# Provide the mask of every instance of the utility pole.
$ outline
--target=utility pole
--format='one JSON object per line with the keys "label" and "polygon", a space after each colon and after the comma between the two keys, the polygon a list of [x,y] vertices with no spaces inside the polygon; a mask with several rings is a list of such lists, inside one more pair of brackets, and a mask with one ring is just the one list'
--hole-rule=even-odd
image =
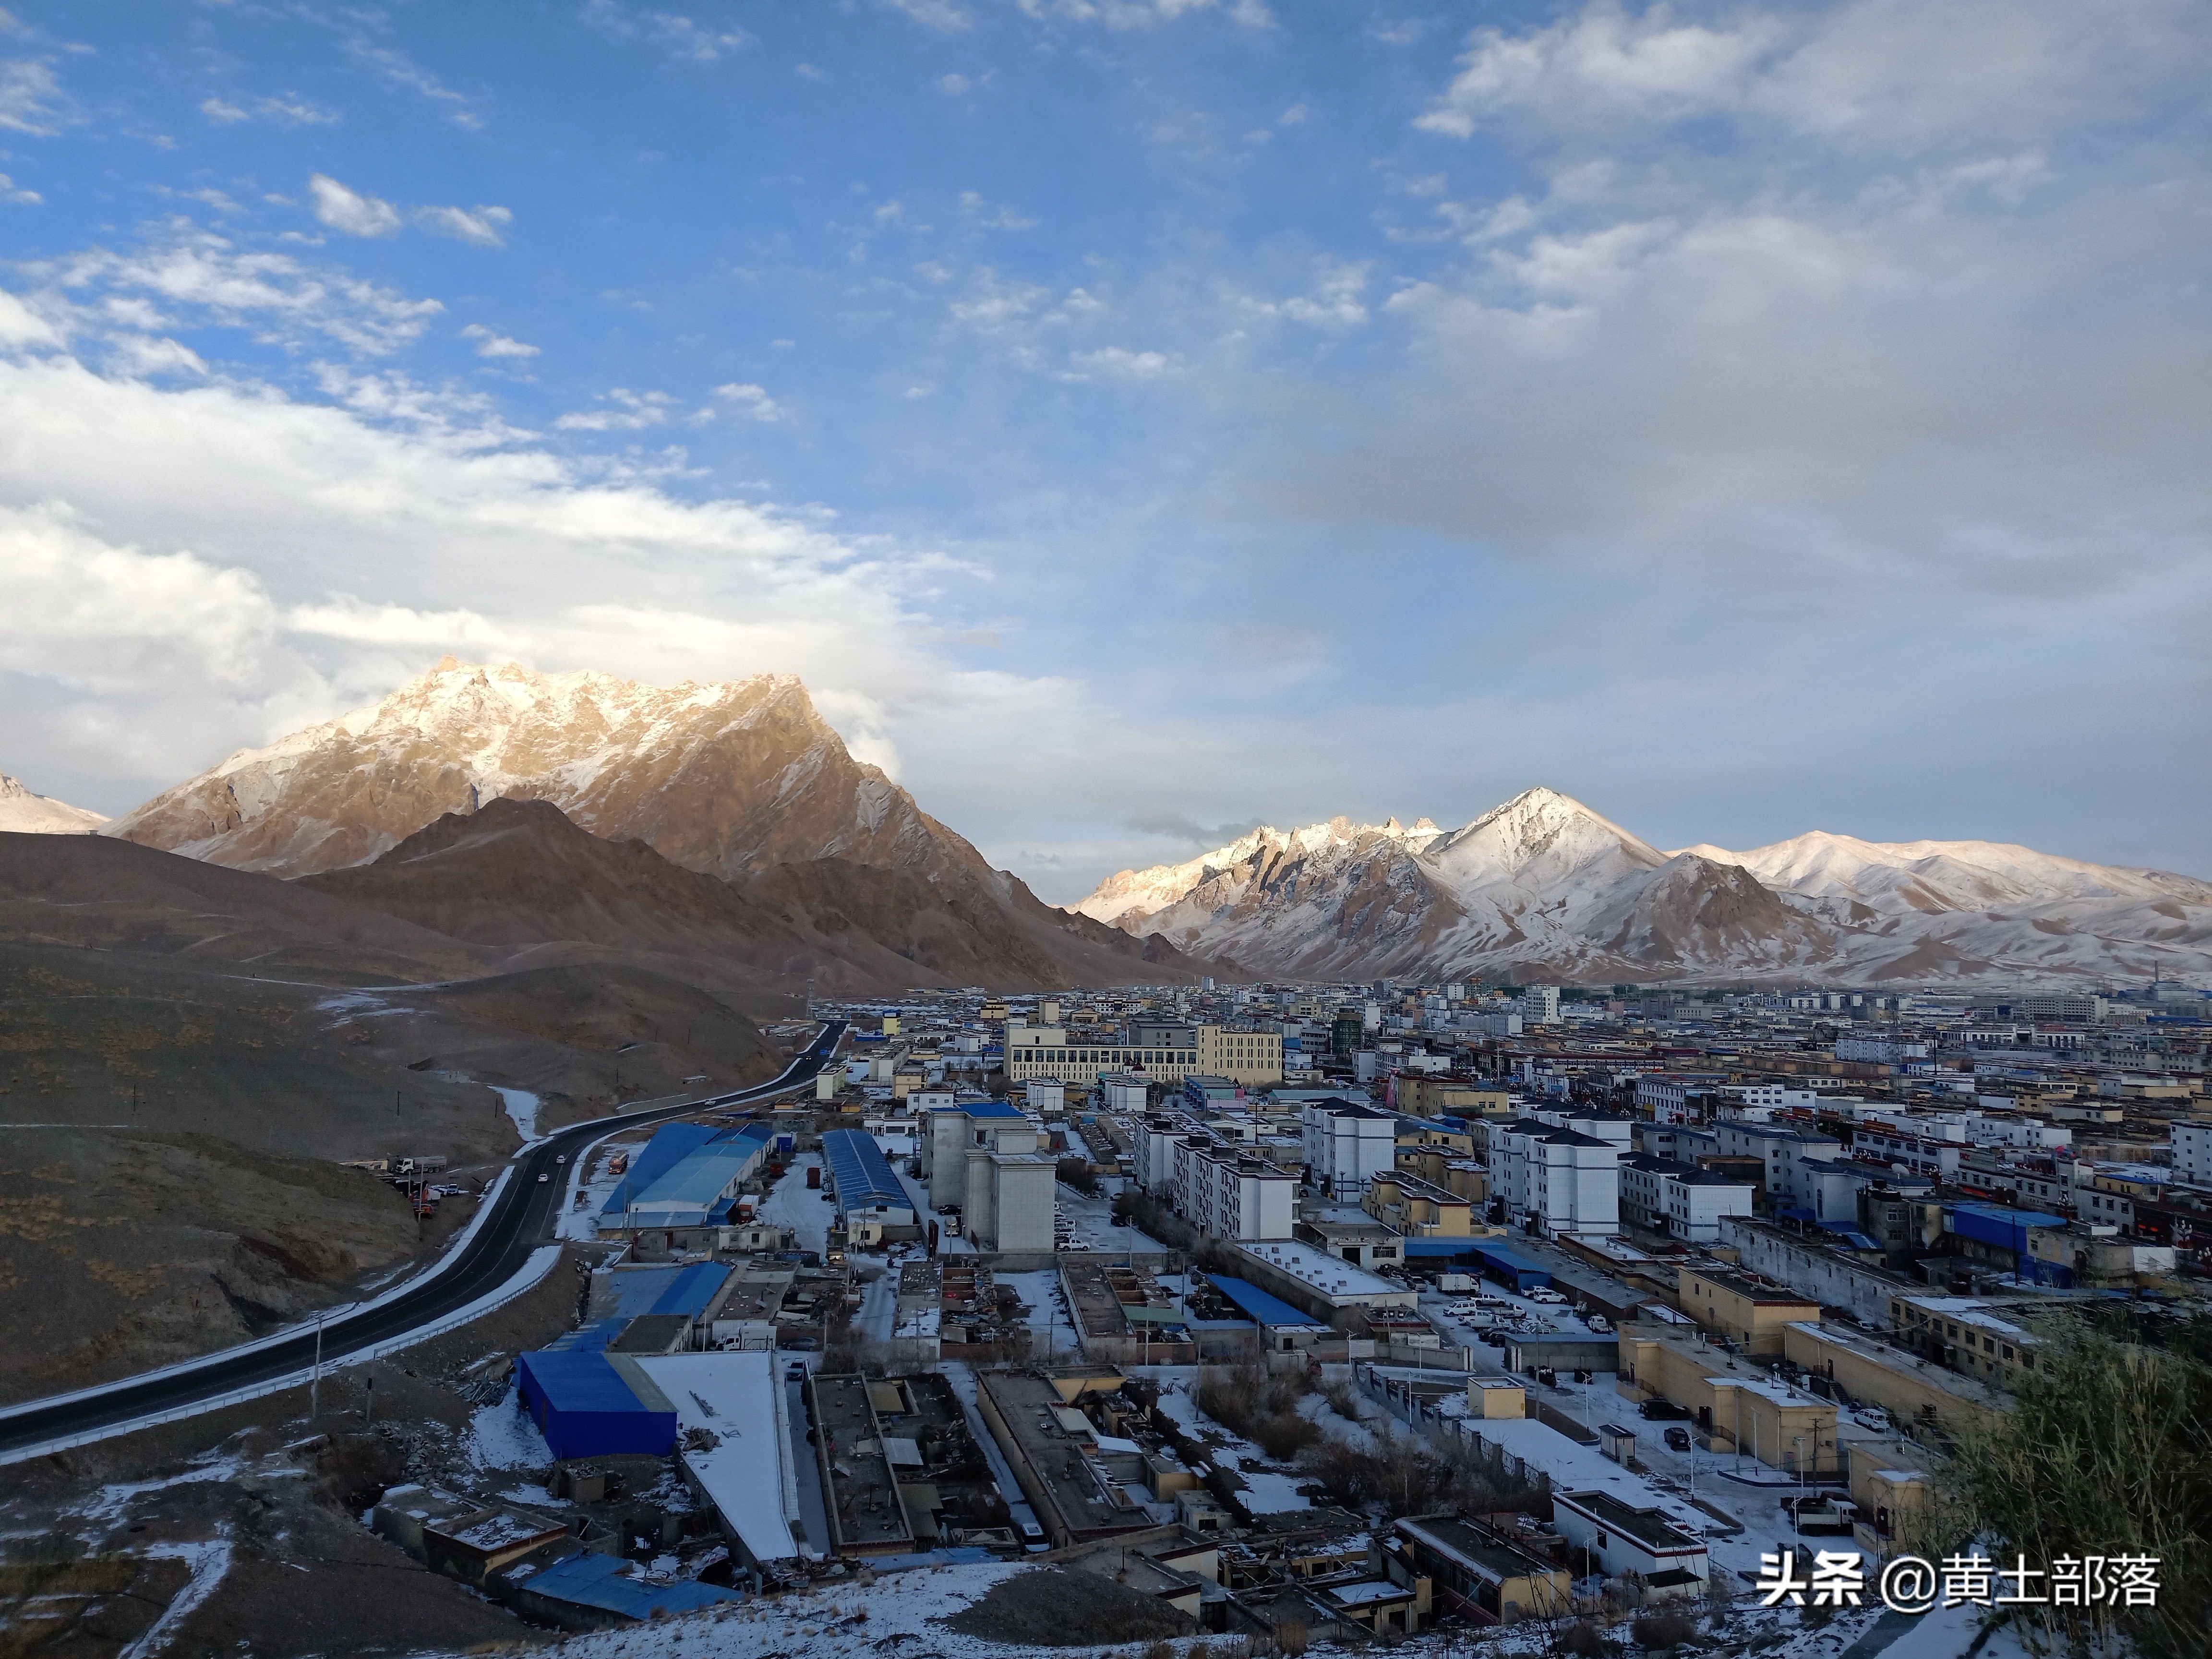
{"label": "utility pole", "polygon": [[364,1427],[373,1424],[374,1403],[374,1374],[364,1370]]}

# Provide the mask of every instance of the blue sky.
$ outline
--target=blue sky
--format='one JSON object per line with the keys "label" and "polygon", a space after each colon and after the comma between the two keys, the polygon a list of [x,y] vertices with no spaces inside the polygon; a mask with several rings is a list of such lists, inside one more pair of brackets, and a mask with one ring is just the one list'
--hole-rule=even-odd
{"label": "blue sky", "polygon": [[449,653],[670,680],[797,671],[855,748],[1048,897],[1071,901],[1116,867],[1188,856],[1256,820],[1471,815],[1535,781],[1567,790],[1659,843],[1749,846],[1815,827],[1881,838],[1979,837],[2208,874],[2208,653],[2207,14],[2184,3],[1392,6],[1121,0],[857,0],[841,5],[76,3],[13,9],[0,46],[0,677],[13,717],[0,765],[42,791],[113,812],[241,746],[373,698]]}

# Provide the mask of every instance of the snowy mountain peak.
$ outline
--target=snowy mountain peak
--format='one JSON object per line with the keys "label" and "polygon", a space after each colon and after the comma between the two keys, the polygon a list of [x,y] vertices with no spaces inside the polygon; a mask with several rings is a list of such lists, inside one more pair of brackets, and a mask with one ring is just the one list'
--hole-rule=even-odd
{"label": "snowy mountain peak", "polygon": [[11,775],[0,774],[0,832],[44,834],[84,834],[92,832],[108,820],[102,815],[33,792]]}
{"label": "snowy mountain peak", "polygon": [[109,825],[106,833],[233,866],[293,876],[366,862],[440,817],[503,797],[550,799],[581,826],[604,836],[641,838],[678,865],[726,874],[769,862],[839,856],[874,862],[982,866],[971,848],[931,821],[877,769],[855,763],[795,676],[763,673],[727,682],[652,686],[592,670],[548,674],[518,664],[471,665],[449,657],[380,700],[257,749],[241,750]]}
{"label": "snowy mountain peak", "polygon": [[1741,853],[1705,842],[1666,854],[1572,798],[1541,786],[1523,792],[1448,834],[1428,823],[1362,826],[1342,818],[1286,833],[1264,829],[1186,864],[1119,873],[1075,908],[1127,930],[1158,931],[1187,951],[1233,959],[1252,971],[1300,977],[1485,975],[1578,980],[1720,975],[1869,982],[2006,979],[2015,984],[2212,976],[2212,884],[2181,875],[2092,865],[2009,844],[1979,842],[1881,843],[1820,831]]}

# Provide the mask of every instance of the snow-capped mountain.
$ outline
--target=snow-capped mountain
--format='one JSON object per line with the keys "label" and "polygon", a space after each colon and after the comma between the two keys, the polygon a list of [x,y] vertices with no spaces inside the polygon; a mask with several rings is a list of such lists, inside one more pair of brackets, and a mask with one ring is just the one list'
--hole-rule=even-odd
{"label": "snow-capped mountain", "polygon": [[589,671],[547,675],[514,664],[474,666],[450,659],[378,702],[229,758],[114,821],[104,833],[227,865],[289,877],[368,862],[441,816],[501,797],[550,799],[582,827],[605,838],[645,840],[672,863],[724,876],[785,861],[838,856],[868,864],[959,866],[975,876],[988,872],[972,847],[930,818],[878,769],[854,761],[795,677],[763,674],[730,683],[653,687]]}
{"label": "snow-capped mountain", "polygon": [[442,818],[501,799],[549,801],[574,826],[607,842],[641,841],[669,864],[744,885],[798,939],[830,939],[817,954],[867,963],[874,982],[896,977],[895,961],[1015,987],[1187,980],[1205,970],[1167,947],[1045,905],[1011,873],[994,870],[966,840],[933,818],[878,769],[855,761],[794,676],[766,674],[724,684],[652,687],[591,671],[547,675],[515,665],[471,665],[449,659],[378,702],[229,758],[105,826],[101,833],[219,864],[291,878],[368,865]]}
{"label": "snow-capped mountain", "polygon": [[44,834],[87,834],[109,821],[103,815],[33,793],[14,776],[0,773],[0,832]]}
{"label": "snow-capped mountain", "polygon": [[2016,981],[2200,978],[2212,972],[2212,884],[2166,872],[2111,868],[1988,842],[1870,843],[1820,832],[1741,854],[1705,844],[1668,854],[1565,795],[1539,787],[1448,833],[1423,818],[1412,830],[1335,821],[1285,832],[1264,827],[1188,863],[1116,874],[1073,908],[1123,928],[1158,932],[1186,951],[1232,959],[1249,970],[1286,976],[1455,975],[1600,980],[1714,977],[1852,981],[1986,977]]}

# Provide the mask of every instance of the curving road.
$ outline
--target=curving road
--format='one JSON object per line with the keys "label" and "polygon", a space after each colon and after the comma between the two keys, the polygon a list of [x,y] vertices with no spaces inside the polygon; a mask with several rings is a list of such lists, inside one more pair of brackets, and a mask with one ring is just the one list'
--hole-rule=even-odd
{"label": "curving road", "polygon": [[[777,1078],[750,1088],[664,1108],[590,1121],[552,1132],[517,1153],[507,1180],[466,1239],[390,1297],[325,1321],[320,1335],[325,1370],[432,1326],[499,1290],[523,1267],[534,1252],[556,1241],[556,1227],[574,1160],[590,1143],[621,1128],[765,1099],[805,1086],[833,1056],[848,1023],[834,1019]],[[25,1403],[0,1412],[0,1462],[10,1462],[58,1443],[82,1443],[154,1418],[173,1418],[307,1370],[314,1362],[317,1337],[312,1324],[289,1334],[220,1352],[186,1364],[76,1393]]]}

